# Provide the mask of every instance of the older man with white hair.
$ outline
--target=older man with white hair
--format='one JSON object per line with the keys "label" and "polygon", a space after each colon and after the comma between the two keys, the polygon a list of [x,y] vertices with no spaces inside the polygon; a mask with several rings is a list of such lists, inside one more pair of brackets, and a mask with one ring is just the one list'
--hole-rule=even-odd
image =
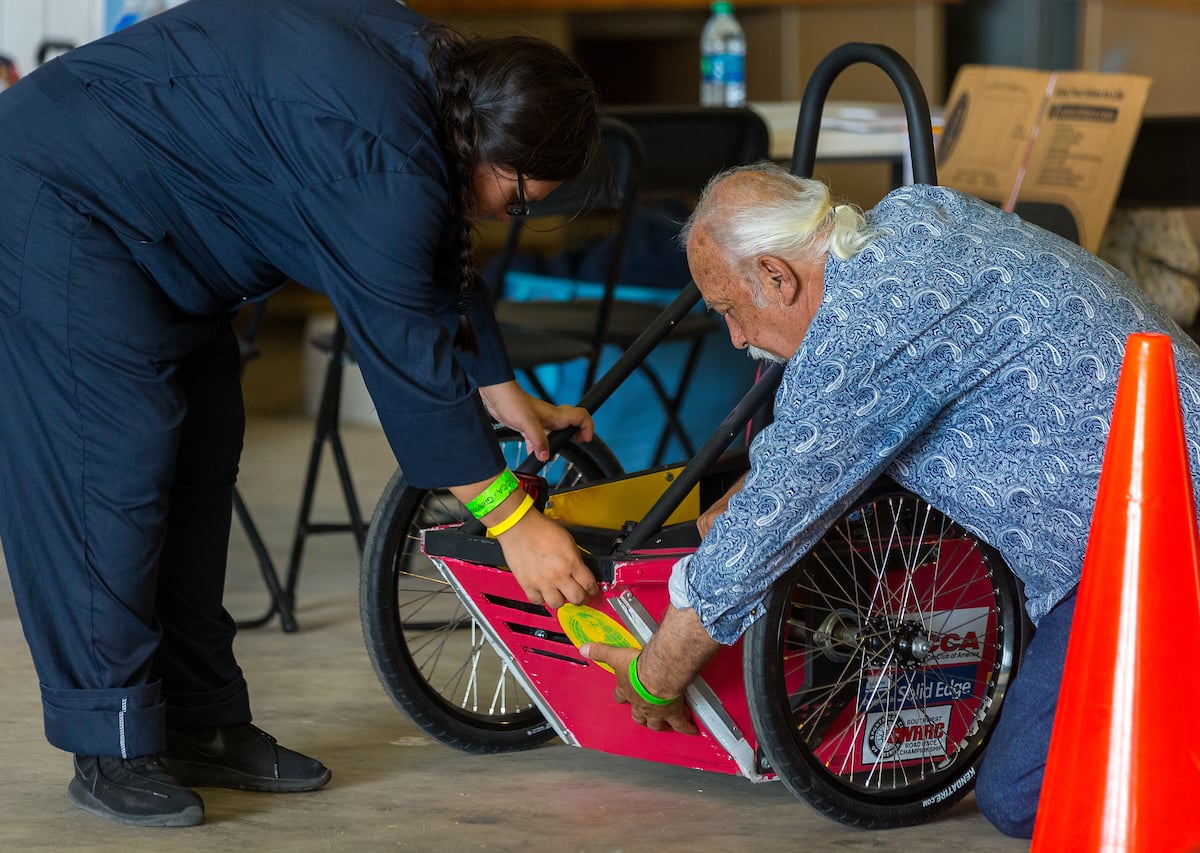
{"label": "older man with white hair", "polygon": [[[775,401],[775,421],[754,440],[745,481],[698,522],[705,539],[695,554],[677,564],[671,583],[671,609],[642,653],[593,644],[583,652],[619,672],[615,699],[630,703],[633,720],[655,730],[697,731],[681,695],[720,644],[732,644],[760,615],[769,586],[808,550],[864,489],[884,473],[995,547],[1024,585],[1029,615],[1037,627],[987,750],[975,791],[980,810],[1005,834],[1031,838],[1085,547],[1126,339],[1132,332],[1160,332],[1174,337],[1186,430],[1200,437],[1200,350],[1130,280],[1080,247],[962,193],[929,185],[898,188],[867,214],[833,200],[826,185],[765,164],[732,170],[713,178],[683,233],[691,271],[708,307],[725,317],[733,345],[787,364]],[[1200,444],[1188,443],[1193,473],[1200,468]],[[640,693],[625,673],[635,673]]]}

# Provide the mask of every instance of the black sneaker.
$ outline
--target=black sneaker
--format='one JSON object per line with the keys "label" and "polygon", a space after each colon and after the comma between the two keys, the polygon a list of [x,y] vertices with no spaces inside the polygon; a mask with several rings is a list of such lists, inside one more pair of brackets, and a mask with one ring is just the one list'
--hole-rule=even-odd
{"label": "black sneaker", "polygon": [[129,759],[76,755],[74,761],[75,776],[68,786],[68,798],[79,808],[104,817],[136,826],[155,827],[193,826],[202,823],[204,811],[203,801],[196,793],[181,784],[167,772],[156,755]]}
{"label": "black sneaker", "polygon": [[300,792],[318,789],[329,781],[332,773],[321,762],[278,745],[274,737],[252,725],[247,724],[220,728],[195,730],[167,730],[167,746],[163,758],[164,765],[178,780],[191,787],[217,787],[270,792]]}

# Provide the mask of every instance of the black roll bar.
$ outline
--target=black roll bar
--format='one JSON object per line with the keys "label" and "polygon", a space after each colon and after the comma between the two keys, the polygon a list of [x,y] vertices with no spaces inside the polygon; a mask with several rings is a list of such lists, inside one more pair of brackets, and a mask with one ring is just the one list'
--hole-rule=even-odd
{"label": "black roll bar", "polygon": [[[879,44],[849,43],[834,50],[819,63],[806,87],[801,105],[791,167],[793,174],[812,177],[821,115],[833,79],[850,65],[864,62],[876,65],[887,73],[899,91],[905,109],[915,179],[920,183],[936,184],[936,169],[929,108],[923,91],[913,69],[895,50]],[[635,550],[656,533],[758,409],[773,396],[783,372],[782,365],[772,365],[762,376],[640,521],[624,538],[620,546],[624,552]]]}
{"label": "black roll bar", "polygon": [[935,156],[929,107],[921,85],[913,69],[899,53],[886,45],[863,43],[848,43],[832,51],[816,67],[806,87],[801,104],[790,170],[797,175],[812,177],[821,118],[828,93],[835,78],[850,65],[862,62],[876,65],[887,73],[899,92],[905,111],[914,179],[919,184],[935,185],[937,181]]}
{"label": "black roll bar", "polygon": [[[900,94],[906,115],[914,178],[919,184],[937,184],[930,112],[925,96],[914,70],[894,49],[880,44],[848,43],[832,51],[818,64],[807,85],[801,102],[791,166],[792,173],[811,178],[814,165],[821,117],[828,92],[836,76],[851,65],[865,62],[879,67],[888,74]],[[782,365],[771,365],[689,462],[637,525],[624,538],[620,546],[626,552],[636,549],[657,532],[761,406],[772,398],[782,375]],[[701,299],[696,283],[690,282],[673,301],[581,398],[578,405],[594,413]],[[551,433],[549,441],[551,457],[571,439],[573,428]],[[543,464],[530,454],[515,470],[521,473],[536,473]],[[462,526],[461,532],[475,536],[483,532],[483,524],[471,519]]]}

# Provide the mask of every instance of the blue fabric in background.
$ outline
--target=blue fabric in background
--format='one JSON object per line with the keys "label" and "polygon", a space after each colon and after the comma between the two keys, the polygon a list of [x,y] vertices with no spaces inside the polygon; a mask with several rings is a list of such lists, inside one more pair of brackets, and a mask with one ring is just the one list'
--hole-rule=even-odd
{"label": "blue fabric in background", "polygon": [[[652,205],[642,205],[634,212],[615,298],[666,306],[691,279],[684,249],[678,243],[678,233],[690,210],[683,200],[664,199]],[[490,292],[512,301],[601,299],[611,240],[595,239],[545,258],[532,254],[516,254],[502,284],[494,262],[483,270],[483,278]],[[705,341],[679,416],[694,447],[700,447],[751,385],[758,365],[731,345],[725,331],[717,330]],[[667,418],[646,376],[637,370],[594,415],[598,435],[608,444],[628,472],[650,467]],[[576,404],[582,395],[587,363],[582,360],[562,365],[549,365],[538,369],[537,376],[556,403]],[[648,363],[672,395],[677,390],[691,342],[666,340],[651,353]],[[684,446],[673,436],[663,461],[678,461],[685,458]],[[603,351],[598,376],[616,361],[621,352],[613,345]]]}
{"label": "blue fabric in background", "polygon": [[[723,330],[718,330],[706,339],[679,416],[695,448],[703,444],[753,382],[757,364],[743,352],[733,348]],[[644,373],[635,371],[594,415],[597,434],[609,445],[627,472],[650,467],[666,417]],[[603,289],[600,283],[570,280],[529,273],[512,272],[506,278],[505,287],[508,299],[518,300],[599,298]],[[537,368],[537,376],[556,403],[577,403],[582,394],[587,362],[582,360]],[[648,362],[672,394],[676,390],[691,342],[666,340],[651,353]],[[677,290],[620,284],[616,293],[618,299],[666,305],[677,295]],[[686,458],[682,444],[673,436],[663,461],[670,462]],[[600,367],[601,374],[617,360],[621,352],[613,345],[603,351]],[[518,374],[524,388],[533,392]]]}
{"label": "blue fabric in background", "polygon": [[[619,280],[622,284],[668,292],[668,301],[691,279],[684,249],[678,243],[678,234],[689,213],[685,202],[667,199],[653,205],[641,205],[634,210],[624,253]],[[583,242],[569,245],[557,253],[547,256],[529,252],[516,252],[507,272],[524,272],[581,282],[603,282],[606,278],[612,239],[593,237]],[[494,257],[482,270],[481,276],[489,292],[498,299],[518,299],[509,281],[499,282],[499,257]],[[558,298],[551,294],[536,298]],[[599,298],[599,290],[590,297]]]}

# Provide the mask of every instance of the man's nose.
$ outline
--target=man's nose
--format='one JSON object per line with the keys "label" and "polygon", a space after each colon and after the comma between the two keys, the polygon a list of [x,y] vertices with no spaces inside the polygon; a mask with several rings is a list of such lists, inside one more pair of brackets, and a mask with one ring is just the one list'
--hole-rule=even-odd
{"label": "man's nose", "polygon": [[748,344],[747,340],[735,323],[731,322],[727,320],[727,326],[732,345],[737,349],[741,350],[746,348]]}

